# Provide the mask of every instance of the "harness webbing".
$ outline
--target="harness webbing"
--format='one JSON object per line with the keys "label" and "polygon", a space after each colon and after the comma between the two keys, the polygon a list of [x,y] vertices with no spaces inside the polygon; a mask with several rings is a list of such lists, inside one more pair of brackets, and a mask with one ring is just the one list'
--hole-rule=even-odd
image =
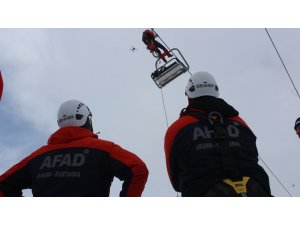
{"label": "harness webbing", "polygon": [[210,112],[207,118],[199,112],[189,111],[185,113],[200,120],[208,119],[215,132],[214,131],[216,141],[219,145],[218,151],[222,159],[223,168],[227,171],[229,175],[228,179],[224,179],[223,182],[229,185],[234,189],[236,193],[242,195],[240,196],[246,197],[247,190],[246,187],[249,177],[243,177],[238,169],[236,161],[232,150],[229,145],[228,140],[228,134],[226,129],[224,126],[224,122],[223,117],[220,112],[214,111]]}
{"label": "harness webbing", "polygon": [[210,123],[214,129],[215,133],[215,138],[220,147],[219,147],[218,151],[222,157],[222,161],[224,169],[230,174],[230,178],[233,180],[238,180],[242,179],[242,177],[238,169],[237,164],[235,160],[233,152],[228,143],[228,135],[227,131],[224,127],[224,123],[222,115],[218,112],[217,111],[209,112],[208,119]]}

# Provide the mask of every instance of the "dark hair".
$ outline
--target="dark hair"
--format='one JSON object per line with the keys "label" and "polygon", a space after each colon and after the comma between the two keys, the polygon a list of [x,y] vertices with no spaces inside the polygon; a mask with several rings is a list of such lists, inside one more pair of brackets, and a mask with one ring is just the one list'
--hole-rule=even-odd
{"label": "dark hair", "polygon": [[295,122],[294,128],[296,131],[297,128],[300,124],[300,116]]}
{"label": "dark hair", "polygon": [[83,126],[80,127],[83,128],[84,128],[89,130],[93,132],[93,128],[92,121],[90,117],[91,116],[88,116],[86,122]]}

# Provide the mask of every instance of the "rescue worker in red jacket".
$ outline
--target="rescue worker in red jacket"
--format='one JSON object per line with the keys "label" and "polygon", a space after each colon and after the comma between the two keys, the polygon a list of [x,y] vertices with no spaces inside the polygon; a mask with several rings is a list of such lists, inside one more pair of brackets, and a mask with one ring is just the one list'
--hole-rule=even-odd
{"label": "rescue worker in red jacket", "polygon": [[[164,62],[168,62],[167,61],[165,58],[165,56],[172,57],[172,56],[166,47],[164,46],[156,40],[155,41],[156,35],[155,31],[149,30],[148,29],[144,31],[142,36],[142,40],[147,47],[148,50],[150,50],[150,52],[156,52],[159,58],[160,60],[161,58]],[[162,54],[160,50],[161,49],[162,49],[164,53]]]}
{"label": "rescue worker in red jacket", "polygon": [[148,171],[146,166],[142,160],[136,155],[124,149],[112,142],[100,139],[93,132],[92,119],[92,115],[88,107],[83,103],[77,100],[70,100],[63,103],[59,108],[57,120],[60,129],[50,136],[47,145],[43,146],[21,161],[11,168],[0,177],[0,195],[5,196],[22,196],[22,189],[32,189],[33,196],[71,196],[75,197],[79,196],[108,197],[110,193],[110,188],[114,177],[116,177],[123,181],[122,189],[120,193],[120,197],[137,197],[141,196],[148,177]]}
{"label": "rescue worker in red jacket", "polygon": [[174,189],[184,197],[197,196],[271,196],[268,175],[258,163],[258,154],[256,146],[256,137],[248,126],[239,115],[238,111],[219,97],[219,89],[213,76],[206,72],[197,72],[190,78],[186,87],[186,94],[188,98],[188,104],[187,108],[183,109],[179,119],[174,122],[168,129],[165,136],[165,150],[167,170],[171,182]]}
{"label": "rescue worker in red jacket", "polygon": [[294,128],[296,132],[296,133],[300,139],[300,116],[295,122]]}

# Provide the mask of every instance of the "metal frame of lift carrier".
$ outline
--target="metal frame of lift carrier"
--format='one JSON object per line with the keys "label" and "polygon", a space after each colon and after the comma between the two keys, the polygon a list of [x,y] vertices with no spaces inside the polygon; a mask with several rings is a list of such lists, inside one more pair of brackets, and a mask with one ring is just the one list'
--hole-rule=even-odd
{"label": "metal frame of lift carrier", "polygon": [[[187,62],[181,53],[178,48],[174,48],[169,51],[172,53],[174,57],[173,57],[162,66],[158,68],[158,63],[160,59],[157,60],[155,66],[156,66],[156,70],[151,74],[151,77],[157,86],[160,88],[164,87],[167,84],[176,78],[180,75],[188,71],[189,70],[189,66]],[[178,52],[182,60],[182,61],[179,60],[177,56],[175,56],[174,52]]]}

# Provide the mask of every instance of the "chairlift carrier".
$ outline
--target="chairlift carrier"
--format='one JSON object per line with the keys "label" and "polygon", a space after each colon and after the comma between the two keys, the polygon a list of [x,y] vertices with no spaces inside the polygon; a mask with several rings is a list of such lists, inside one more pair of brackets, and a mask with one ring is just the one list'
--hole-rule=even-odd
{"label": "chairlift carrier", "polygon": [[[151,74],[151,77],[157,86],[160,88],[164,87],[167,84],[182,74],[189,70],[189,66],[187,62],[181,53],[178,48],[174,48],[170,50],[171,54],[172,52],[174,57],[173,57],[163,65],[160,67],[158,67],[158,63],[160,59],[157,60],[155,66],[156,66],[156,70]],[[174,51],[179,53],[180,56],[183,61],[183,62],[178,59],[179,58],[175,56]]]}

